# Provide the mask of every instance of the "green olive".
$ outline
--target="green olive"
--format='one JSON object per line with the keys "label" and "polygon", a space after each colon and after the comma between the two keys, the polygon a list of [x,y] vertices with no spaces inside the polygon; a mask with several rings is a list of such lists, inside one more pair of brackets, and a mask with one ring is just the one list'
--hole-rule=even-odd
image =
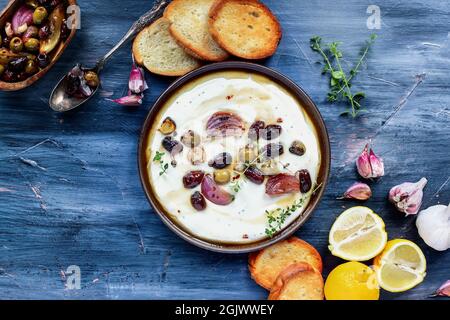
{"label": "green olive", "polygon": [[214,180],[219,184],[225,184],[229,182],[231,178],[231,174],[229,170],[225,169],[221,169],[219,170],[215,170],[214,173]]}
{"label": "green olive", "polygon": [[11,61],[10,53],[7,49],[3,48],[1,49],[0,50],[0,64],[6,65],[7,64]]}
{"label": "green olive", "polygon": [[86,82],[90,87],[94,88],[98,87],[99,83],[99,79],[97,74],[96,73],[92,71],[89,71],[85,73],[84,77],[86,81]]}
{"label": "green olive", "polygon": [[33,15],[33,21],[36,25],[40,25],[46,19],[48,15],[48,13],[45,7],[37,7],[34,12]]}
{"label": "green olive", "polygon": [[17,53],[21,52],[23,49],[23,43],[22,39],[18,37],[14,37],[11,41],[10,44],[10,48],[12,52]]}
{"label": "green olive", "polygon": [[30,74],[35,74],[39,69],[38,70],[38,66],[35,60],[28,60],[26,66],[25,71],[26,73],[32,75]]}
{"label": "green olive", "polygon": [[242,163],[251,163],[255,161],[258,156],[258,153],[257,148],[254,147],[250,145],[248,145],[240,150],[239,155],[239,161]]}
{"label": "green olive", "polygon": [[40,43],[38,39],[32,38],[30,38],[25,41],[25,47],[27,51],[33,52],[37,52],[39,49]]}
{"label": "green olive", "polygon": [[26,3],[29,6],[34,9],[36,9],[39,5],[37,1],[38,0],[27,0]]}
{"label": "green olive", "polygon": [[5,71],[5,67],[4,66],[0,64],[0,76],[3,75],[4,71]]}

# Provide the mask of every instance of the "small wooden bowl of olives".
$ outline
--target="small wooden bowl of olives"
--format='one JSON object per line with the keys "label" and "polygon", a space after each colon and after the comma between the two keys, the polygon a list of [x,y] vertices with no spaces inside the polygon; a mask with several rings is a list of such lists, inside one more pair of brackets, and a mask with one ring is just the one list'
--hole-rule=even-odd
{"label": "small wooden bowl of olives", "polygon": [[67,13],[69,7],[77,4],[76,0],[11,0],[0,15],[0,91],[16,91],[26,88],[44,76],[60,57],[76,33],[77,21],[76,11],[71,15]]}

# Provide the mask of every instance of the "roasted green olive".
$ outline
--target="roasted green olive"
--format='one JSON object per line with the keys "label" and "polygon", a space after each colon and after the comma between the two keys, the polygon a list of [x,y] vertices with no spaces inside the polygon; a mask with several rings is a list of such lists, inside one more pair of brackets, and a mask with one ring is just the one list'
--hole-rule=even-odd
{"label": "roasted green olive", "polygon": [[23,43],[22,39],[18,37],[14,37],[11,41],[10,44],[10,48],[14,53],[18,53],[22,51],[23,49]]}
{"label": "roasted green olive", "polygon": [[0,64],[1,64],[5,65],[11,61],[11,57],[10,52],[6,49],[2,48],[1,50],[0,48]]}
{"label": "roasted green olive", "polygon": [[231,174],[229,170],[225,169],[220,169],[222,170],[215,170],[214,173],[214,180],[219,184],[225,184],[229,182],[231,178]]}
{"label": "roasted green olive", "polygon": [[25,73],[26,73],[30,75],[35,74],[39,69],[36,61],[34,60],[28,60],[25,69]]}
{"label": "roasted green olive", "polygon": [[254,162],[257,158],[258,156],[258,152],[257,148],[251,145],[248,145],[246,146],[240,150],[239,155],[239,161],[242,163],[250,163]]}
{"label": "roasted green olive", "polygon": [[39,49],[40,44],[39,40],[38,40],[34,38],[30,38],[25,41],[25,47],[27,51],[33,52],[37,52]]}
{"label": "roasted green olive", "polygon": [[48,15],[47,9],[44,7],[37,7],[34,12],[33,15],[33,21],[36,25],[40,25],[46,19]]}
{"label": "roasted green olive", "polygon": [[5,67],[2,65],[0,65],[0,76],[2,76],[5,70]]}
{"label": "roasted green olive", "polygon": [[96,73],[92,71],[89,71],[85,73],[84,77],[86,81],[86,82],[89,86],[94,88],[98,87],[99,83],[99,78],[97,74]]}

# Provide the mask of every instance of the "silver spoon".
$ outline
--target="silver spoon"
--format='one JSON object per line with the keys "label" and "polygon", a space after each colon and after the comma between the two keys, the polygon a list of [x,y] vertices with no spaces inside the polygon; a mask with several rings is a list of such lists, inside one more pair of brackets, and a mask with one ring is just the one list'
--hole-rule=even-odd
{"label": "silver spoon", "polygon": [[[129,40],[133,38],[149,24],[155,20],[170,1],[171,0],[157,0],[151,10],[146,13],[138,19],[124,36],[104,57],[99,60],[93,68],[81,68],[85,71],[94,71],[100,78],[100,73],[104,66],[111,56]],[[66,93],[67,81],[67,73],[59,82],[53,90],[49,100],[49,105],[54,111],[61,112],[65,112],[76,108],[86,102],[96,94],[100,85],[94,90],[90,96],[84,97],[76,97],[70,96]]]}

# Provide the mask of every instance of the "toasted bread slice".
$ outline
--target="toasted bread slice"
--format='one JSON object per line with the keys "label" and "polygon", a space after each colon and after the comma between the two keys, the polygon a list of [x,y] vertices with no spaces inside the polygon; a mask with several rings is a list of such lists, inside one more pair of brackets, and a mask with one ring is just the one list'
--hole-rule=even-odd
{"label": "toasted bread slice", "polygon": [[282,35],[282,29],[277,19],[265,5],[256,0],[217,0],[211,9],[209,22],[211,34],[221,47],[236,56],[247,59],[262,59],[270,56],[274,54],[277,48]]}
{"label": "toasted bread slice", "polygon": [[274,283],[268,299],[271,300],[324,300],[324,282],[321,273],[307,263],[298,263],[289,266],[284,270],[282,271]]}
{"label": "toasted bread slice", "polygon": [[170,31],[173,36],[180,44],[184,46],[189,53],[204,60],[213,61],[223,61],[228,57],[228,53],[222,49],[209,33],[209,24],[208,26],[209,11],[215,0],[173,0],[168,6],[164,13],[164,17],[171,21]]}
{"label": "toasted bread slice", "polygon": [[152,24],[139,33],[133,44],[133,53],[137,63],[144,66],[151,72],[162,75],[169,76],[181,76],[201,66],[200,62],[185,52],[183,48],[179,45],[171,35],[169,31],[170,22],[166,19],[160,18]]}
{"label": "toasted bread slice", "polygon": [[309,263],[310,265],[320,273],[322,272],[322,260],[320,255],[315,248],[306,242],[293,236],[292,238],[282,241],[274,245],[264,249],[256,253],[250,254],[249,259],[249,269],[252,277],[258,284],[267,289],[270,290],[281,271],[285,269],[292,264],[303,262]]}

